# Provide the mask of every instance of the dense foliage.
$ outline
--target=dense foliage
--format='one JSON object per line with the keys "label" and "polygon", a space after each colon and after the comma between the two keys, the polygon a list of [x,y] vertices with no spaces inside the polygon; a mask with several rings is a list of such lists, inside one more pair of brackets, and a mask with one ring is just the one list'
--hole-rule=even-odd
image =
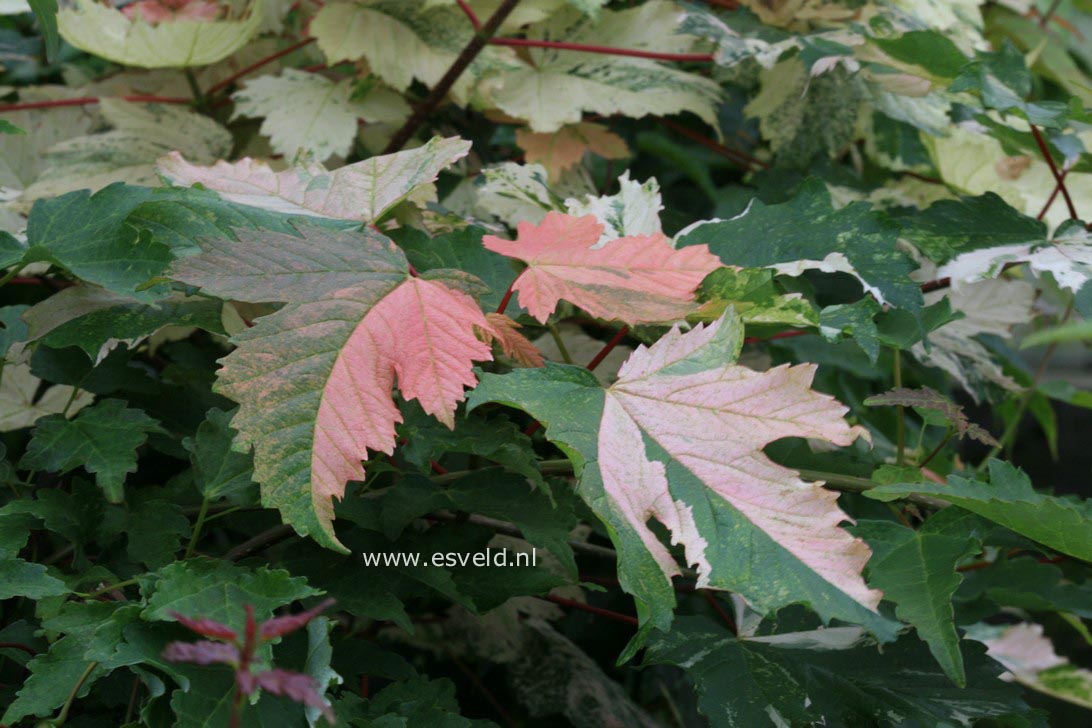
{"label": "dense foliage", "polygon": [[1092,507],[1079,496],[1088,479],[1032,478],[1013,461],[1017,443],[1064,464],[1056,409],[1092,409],[1092,392],[1049,376],[1054,352],[1092,340],[1092,174],[1092,5],[1086,0],[242,0],[0,0],[0,725],[104,726],[722,726],[1034,726],[1087,724],[1092,704]]}

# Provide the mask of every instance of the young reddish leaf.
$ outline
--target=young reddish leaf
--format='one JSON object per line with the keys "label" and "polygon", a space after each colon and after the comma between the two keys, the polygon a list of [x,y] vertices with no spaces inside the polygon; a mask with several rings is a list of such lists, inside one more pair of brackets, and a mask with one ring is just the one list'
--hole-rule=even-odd
{"label": "young reddish leaf", "polygon": [[554,133],[537,133],[525,128],[518,129],[515,134],[516,144],[525,151],[525,159],[528,164],[538,163],[543,165],[552,180],[557,180],[563,172],[578,164],[586,153],[590,152],[607,159],[622,159],[630,153],[623,139],[603,125],[587,122],[582,122],[566,126]]}
{"label": "young reddish leaf", "polygon": [[221,664],[234,665],[238,664],[240,657],[239,649],[231,644],[209,641],[200,641],[196,642],[171,642],[163,652],[163,658],[170,662],[184,662],[201,665]]}
{"label": "young reddish leaf", "polygon": [[318,690],[315,681],[308,675],[279,668],[255,674],[254,679],[255,684],[263,690],[272,694],[286,697],[298,703],[319,709],[330,724],[336,723],[336,718],[334,712]]}
{"label": "young reddish leaf", "polygon": [[522,327],[506,315],[493,312],[489,312],[485,316],[491,328],[483,330],[487,343],[496,341],[505,355],[524,367],[540,367],[544,365],[544,359],[539,349],[518,330]]}
{"label": "young reddish leaf", "polygon": [[466,155],[470,148],[470,143],[457,138],[442,139],[438,137],[417,148],[389,155],[375,157],[330,171],[320,164],[311,163],[277,172],[263,161],[246,158],[234,163],[220,161],[208,168],[188,163],[177,151],[159,159],[158,170],[173,183],[186,186],[200,183],[230,201],[284,213],[352,220],[374,221],[390,208],[423,186],[434,181],[441,170]]}
{"label": "young reddish leaf", "polygon": [[285,635],[302,627],[336,602],[331,598],[323,601],[314,607],[301,613],[276,617],[262,623],[259,627],[259,635],[261,639],[268,640]]}
{"label": "young reddish leaf", "polygon": [[672,542],[684,546],[686,562],[697,566],[699,586],[736,591],[764,613],[794,602],[807,602],[824,619],[838,618],[862,624],[889,638],[892,626],[875,611],[882,594],[867,587],[860,573],[871,555],[865,543],[838,527],[848,517],[838,508],[836,494],[771,461],[762,451],[767,444],[786,437],[813,438],[846,447],[866,432],[842,419],[848,408],[811,388],[815,365],[782,366],[760,373],[734,363],[742,344],[743,326],[734,315],[683,334],[677,326],[652,346],[637,349],[621,369],[616,382],[604,391],[591,373],[575,367],[548,364],[546,368],[486,376],[471,396],[470,407],[496,400],[523,409],[547,426],[547,436],[571,453],[580,475],[579,493],[608,525],[619,553],[623,586],[636,596],[648,620],[665,630],[670,623],[674,598],[668,578],[681,572],[674,556],[647,524],[654,519],[670,530]]}
{"label": "young reddish leaf", "polygon": [[[253,302],[283,301],[288,304],[234,338],[238,348],[223,360],[216,389],[241,404],[232,426],[239,431],[238,444],[255,447],[255,472],[266,505],[279,508],[288,524],[333,548],[343,549],[332,532],[333,497],[342,497],[347,480],[362,479],[369,450],[391,454],[396,444],[395,425],[403,420],[391,396],[396,383],[405,399],[417,399],[424,410],[451,428],[466,386],[476,385],[472,362],[492,359],[490,348],[474,332],[491,328],[473,298],[437,279],[411,277],[404,255],[386,238],[373,230],[337,232],[302,226],[303,237],[260,231],[240,236],[241,240],[206,240],[204,253],[175,262],[174,276],[218,296]],[[451,284],[462,286],[466,279],[449,277]]]}
{"label": "young reddish leaf", "polygon": [[600,318],[621,320],[630,325],[679,320],[693,310],[694,292],[705,276],[720,266],[720,261],[702,244],[675,251],[663,234],[627,236],[597,247],[604,226],[593,216],[575,217],[550,211],[540,225],[519,223],[517,241],[508,241],[492,236],[483,237],[483,245],[491,251],[522,260],[530,266],[520,276],[513,288],[519,295],[519,301],[538,321],[545,322],[562,298]]}
{"label": "young reddish leaf", "polygon": [[868,406],[903,406],[935,411],[945,418],[961,439],[965,436],[991,446],[998,444],[995,438],[985,429],[969,420],[961,407],[940,393],[928,387],[914,388],[897,388],[884,393],[867,398],[863,403]]}
{"label": "young reddish leaf", "polygon": [[179,623],[188,629],[204,636],[225,640],[235,640],[238,636],[235,630],[221,623],[210,619],[200,618],[189,618],[177,612],[171,611],[167,613]]}

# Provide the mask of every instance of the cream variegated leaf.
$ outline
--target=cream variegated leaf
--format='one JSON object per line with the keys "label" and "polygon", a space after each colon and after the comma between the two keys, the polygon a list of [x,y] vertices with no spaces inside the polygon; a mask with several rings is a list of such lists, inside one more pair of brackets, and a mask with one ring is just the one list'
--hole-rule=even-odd
{"label": "cream variegated leaf", "polygon": [[31,372],[30,364],[21,361],[5,362],[0,380],[0,433],[30,427],[42,416],[64,413],[69,418],[94,401],[94,395],[67,385],[53,385],[39,395],[42,381]]}
{"label": "cream variegated leaf", "polygon": [[994,278],[1002,272],[1006,265],[1022,263],[1039,275],[1048,273],[1054,277],[1059,286],[1075,293],[1082,290],[1092,279],[1092,235],[1079,220],[1063,225],[1051,240],[1042,239],[970,251],[957,256],[938,269],[938,276],[951,278],[955,287],[982,280]]}
{"label": "cream variegated leaf", "polygon": [[891,637],[894,627],[875,611],[881,594],[868,588],[860,574],[871,553],[864,543],[838,527],[848,517],[836,506],[837,495],[769,460],[761,448],[783,437],[805,437],[847,447],[865,432],[844,422],[847,409],[832,398],[810,389],[815,365],[782,366],[760,373],[734,363],[742,344],[742,323],[730,311],[724,318],[684,334],[676,327],[650,347],[639,347],[624,364],[614,384],[604,390],[592,374],[578,367],[549,364],[544,369],[520,370],[504,375],[486,375],[469,400],[471,408],[486,402],[499,402],[523,409],[546,426],[546,435],[569,455],[579,476],[578,492],[605,523],[619,553],[621,584],[636,598],[641,621],[666,630],[674,601],[670,577],[681,572],[676,556],[648,525],[653,519],[671,533],[671,543],[682,547],[683,561],[697,569],[698,586],[736,591],[764,613],[792,602],[805,602],[826,620],[837,618],[864,625],[880,636]]}
{"label": "cream variegated leaf", "polygon": [[58,27],[61,34],[70,44],[89,53],[124,65],[148,68],[184,68],[207,65],[223,59],[238,50],[250,40],[264,21],[263,0],[254,0],[242,5],[238,13],[223,19],[181,19],[152,24],[138,17],[131,19],[113,6],[89,0],[72,0],[71,5],[62,7],[57,16]]}
{"label": "cream variegated leaf", "polygon": [[221,161],[208,168],[189,163],[180,154],[172,153],[159,161],[159,172],[173,183],[185,186],[199,184],[218,193],[227,200],[280,213],[372,222],[378,219],[393,206],[410,197],[434,181],[441,170],[466,155],[471,147],[469,143],[457,138],[442,139],[438,137],[415,149],[371,158],[330,171],[314,161],[277,172],[265,162],[248,158],[233,163]]}
{"label": "cream variegated leaf", "polygon": [[[474,30],[461,10],[453,4],[441,6],[421,0],[340,0],[326,4],[311,23],[310,31],[330,64],[342,61],[366,60],[371,69],[390,86],[404,92],[415,79],[431,87],[441,78],[473,36]],[[512,54],[501,48],[487,47],[461,76],[454,88],[457,95],[464,95],[475,78],[488,69],[513,65]]]}
{"label": "cream variegated leaf", "polygon": [[185,108],[169,105],[132,103],[118,99],[103,99],[100,103],[102,116],[112,128],[105,132],[68,139],[49,148],[42,157],[46,167],[33,184],[27,188],[20,202],[26,204],[36,199],[55,196],[78,189],[96,190],[116,182],[154,186],[160,183],[156,171],[156,159],[169,152],[184,154],[199,163],[209,163],[231,152],[232,134],[214,120]]}
{"label": "cream variegated leaf", "polygon": [[[0,187],[22,190],[31,185],[47,167],[46,151],[58,144],[87,134],[103,124],[103,120],[97,106],[71,106],[0,113],[0,118],[26,131],[25,135],[0,134]],[[19,101],[25,103],[45,102],[82,96],[78,90],[57,86],[40,86],[20,89]]]}
{"label": "cream variegated leaf", "polygon": [[574,216],[594,215],[604,226],[604,231],[597,245],[602,245],[610,240],[631,235],[651,235],[662,232],[659,213],[664,209],[658,182],[653,178],[641,183],[631,179],[627,170],[618,180],[619,190],[615,195],[599,196],[588,195],[581,198],[568,198],[565,203],[567,213]]}
{"label": "cream variegated leaf", "polygon": [[947,298],[953,311],[961,313],[963,317],[947,324],[929,334],[928,346],[921,342],[914,344],[910,351],[913,356],[924,364],[938,367],[954,377],[977,401],[984,394],[983,385],[989,383],[1014,391],[1021,387],[1003,371],[1001,365],[985,346],[974,337],[981,335],[993,335],[1006,339],[1010,338],[1014,327],[1031,321],[1036,289],[1028,282],[1018,280],[993,279],[966,283],[952,290],[933,291],[925,295],[926,306]]}
{"label": "cream variegated leaf", "polygon": [[344,156],[349,153],[360,121],[383,123],[399,122],[409,115],[409,106],[401,96],[385,88],[374,88],[362,99],[352,99],[353,83],[350,78],[335,82],[322,76],[293,69],[286,69],[278,76],[264,76],[245,82],[244,87],[234,94],[235,107],[234,116],[263,118],[261,132],[269,137],[273,150],[291,159],[301,152],[312,156],[315,161],[324,162],[332,156]]}
{"label": "cream variegated leaf", "polygon": [[1092,709],[1092,671],[1077,665],[1057,653],[1049,637],[1045,635],[1042,625],[1028,622],[1009,625],[991,625],[983,623],[972,625],[968,631],[971,637],[986,644],[989,656],[998,661],[1008,669],[1004,679],[1013,680],[1028,688],[1087,709]]}
{"label": "cream variegated leaf", "polygon": [[[715,111],[721,96],[720,88],[710,80],[651,59],[576,52],[549,48],[536,48],[529,51],[530,62],[514,69],[494,71],[481,81],[480,89],[497,108],[512,116],[527,120],[534,132],[555,132],[568,124],[579,123],[586,112],[608,115],[620,113],[632,117],[689,111],[716,127]],[[602,10],[597,23],[575,9],[562,11],[528,31],[528,37],[538,40],[557,41],[680,54],[689,51],[695,39],[673,32],[684,15],[676,4],[655,0],[640,6],[620,11]]]}

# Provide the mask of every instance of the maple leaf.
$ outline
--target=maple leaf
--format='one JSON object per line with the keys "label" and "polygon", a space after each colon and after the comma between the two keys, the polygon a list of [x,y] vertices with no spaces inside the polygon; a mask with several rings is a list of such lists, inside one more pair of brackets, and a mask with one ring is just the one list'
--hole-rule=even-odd
{"label": "maple leaf", "polygon": [[[344,156],[348,153],[357,134],[359,120],[373,123],[402,121],[410,112],[409,106],[399,95],[388,89],[378,88],[371,91],[362,99],[353,99],[353,80],[348,78],[336,83],[319,75],[286,68],[279,77],[265,76],[246,82],[244,88],[234,94],[235,110],[233,117],[264,117],[260,132],[269,137],[273,150],[291,159],[301,150],[313,155],[316,161],[323,162],[333,155]],[[285,98],[292,98],[293,104],[285,104]]]}
{"label": "maple leaf", "polygon": [[[325,4],[310,24],[310,31],[330,65],[343,61],[365,59],[372,71],[396,90],[404,92],[415,78],[430,87],[437,83],[474,35],[474,29],[458,7],[436,7],[425,0],[367,0],[367,2],[330,2]],[[486,46],[456,83],[453,90],[456,97],[462,97],[475,78],[488,68],[511,65],[509,49]]]}
{"label": "maple leaf", "polygon": [[379,218],[390,208],[435,179],[441,170],[466,155],[471,144],[457,138],[435,137],[426,144],[411,150],[375,157],[330,171],[320,164],[310,163],[276,172],[265,162],[248,158],[232,163],[221,161],[210,167],[192,165],[177,153],[172,153],[159,160],[159,171],[173,183],[183,185],[199,184],[218,193],[227,200],[276,212],[370,222]]}
{"label": "maple leaf", "polygon": [[612,239],[637,234],[651,235],[662,231],[659,213],[664,209],[659,184],[654,177],[642,183],[630,179],[628,170],[618,178],[619,190],[617,194],[606,196],[585,195],[583,199],[571,198],[565,201],[566,210],[570,215],[579,216],[590,214],[594,215],[606,226],[599,242],[604,243]]}
{"label": "maple leaf", "polygon": [[542,367],[545,363],[542,354],[534,344],[518,331],[521,326],[506,315],[493,312],[488,312],[485,317],[492,328],[484,332],[487,342],[496,341],[505,355],[521,365],[527,367]]}
{"label": "maple leaf", "polygon": [[490,401],[521,408],[546,426],[547,436],[569,455],[579,476],[578,492],[606,524],[620,556],[620,583],[636,598],[641,621],[667,630],[675,599],[669,578],[682,572],[673,555],[648,526],[650,518],[669,529],[673,543],[683,545],[686,562],[697,566],[698,586],[736,591],[763,613],[794,602],[807,602],[825,620],[836,618],[864,625],[882,637],[891,637],[893,626],[875,612],[881,593],[868,589],[860,574],[871,553],[865,544],[837,526],[848,517],[836,506],[837,495],[769,460],[761,448],[784,437],[810,437],[846,447],[866,432],[843,421],[847,407],[809,388],[817,367],[809,364],[757,372],[734,363],[742,346],[743,325],[731,310],[718,321],[683,334],[677,326],[651,347],[641,347],[626,361],[612,387],[602,389],[593,374],[581,368],[550,363],[543,369],[522,369],[503,375],[487,374],[469,399],[469,409]]}
{"label": "maple leaf", "polygon": [[953,287],[958,288],[966,283],[996,277],[1011,263],[1025,263],[1037,274],[1051,273],[1059,286],[1075,293],[1085,292],[1092,277],[1092,235],[1080,221],[1070,221],[1061,226],[1050,241],[1042,239],[974,250],[957,256],[938,269],[938,277],[951,277]]}
{"label": "maple leaf", "polygon": [[603,125],[589,122],[581,122],[566,126],[554,133],[538,133],[524,129],[518,129],[515,134],[516,144],[524,150],[526,163],[540,163],[545,167],[551,179],[557,179],[562,173],[579,163],[586,153],[590,152],[606,159],[622,159],[630,153],[624,140]]}
{"label": "maple leaf", "polygon": [[600,318],[620,320],[631,324],[678,320],[693,310],[694,292],[705,276],[720,266],[720,261],[703,244],[676,251],[663,234],[626,236],[597,247],[604,227],[593,215],[577,217],[550,211],[539,225],[519,223],[517,241],[506,241],[494,236],[484,236],[482,243],[488,250],[525,261],[529,267],[521,273],[513,288],[519,295],[519,303],[542,323],[548,319],[562,298]]}
{"label": "maple leaf", "polygon": [[177,14],[168,22],[152,22],[140,12],[130,19],[122,10],[91,0],[75,0],[61,8],[57,15],[57,25],[61,36],[73,46],[89,53],[124,65],[148,68],[173,68],[203,66],[214,63],[232,54],[248,42],[258,30],[265,16],[262,2],[249,2],[238,17],[227,21],[204,18],[196,6],[194,14],[183,17]]}
{"label": "maple leaf", "polygon": [[867,406],[875,406],[882,405],[910,407],[938,412],[950,425],[959,437],[969,437],[984,444],[994,446],[998,445],[996,439],[985,429],[969,420],[961,407],[938,392],[928,387],[913,389],[900,387],[881,394],[867,398],[863,403]]}
{"label": "maple leaf", "polygon": [[412,278],[404,255],[389,239],[372,230],[338,232],[300,224],[301,237],[267,231],[238,231],[239,240],[217,239],[203,241],[204,253],[175,262],[172,275],[213,295],[250,302],[283,302],[287,305],[234,338],[238,348],[223,360],[216,389],[241,404],[231,425],[240,432],[236,444],[255,448],[255,478],[261,485],[264,504],[281,509],[286,522],[330,547],[344,550],[332,531],[333,497],[342,497],[346,481],[363,479],[368,450],[392,454],[396,443],[395,425],[403,420],[390,394],[396,381],[405,400],[417,399],[426,412],[453,428],[455,407],[464,397],[463,387],[476,385],[472,362],[492,359],[490,347],[475,337],[475,330],[493,330],[473,298],[457,288],[467,283],[466,277],[449,273],[446,278]]}
{"label": "maple leaf", "polygon": [[[608,115],[619,113],[632,117],[690,111],[715,128],[717,106],[722,95],[719,86],[710,80],[651,59],[576,52],[570,49],[530,48],[525,59],[484,75],[477,89],[504,113],[526,120],[534,132],[555,132],[566,124],[581,122],[584,111]],[[688,52],[696,39],[674,32],[684,14],[675,4],[657,0],[620,11],[602,10],[597,23],[575,9],[564,9],[526,30],[527,37],[534,40],[557,41],[671,53]]]}
{"label": "maple leaf", "polygon": [[949,322],[929,334],[929,346],[917,341],[909,352],[922,363],[941,368],[960,382],[976,401],[981,400],[984,383],[990,382],[1012,391],[1020,390],[1019,384],[1004,372],[995,354],[975,337],[989,335],[1010,339],[1013,327],[1026,323],[1034,318],[1035,289],[1028,281],[998,278],[959,283],[949,289],[927,292],[924,298],[926,305],[932,305],[946,298],[952,310],[962,314],[962,318]]}

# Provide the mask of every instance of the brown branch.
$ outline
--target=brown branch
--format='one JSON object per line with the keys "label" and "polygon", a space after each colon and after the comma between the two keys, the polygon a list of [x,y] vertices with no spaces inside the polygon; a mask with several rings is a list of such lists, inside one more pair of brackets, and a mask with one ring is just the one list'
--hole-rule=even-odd
{"label": "brown branch", "polygon": [[600,616],[616,621],[631,625],[635,627],[639,625],[637,618],[609,610],[597,607],[578,601],[548,594],[539,598],[562,606]]}
{"label": "brown branch", "polygon": [[751,164],[762,168],[768,168],[769,164],[743,152],[726,146],[706,137],[695,131],[664,117],[656,117],[657,121],[666,127],[687,138],[726,158],[745,169]]}
{"label": "brown branch", "polygon": [[394,135],[384,151],[384,154],[394,153],[402,149],[428,117],[441,103],[458,79],[480,53],[508,15],[513,11],[520,0],[504,0],[497,9],[482,26],[459,55],[445,74],[416,108],[399,131]]}
{"label": "brown branch", "polygon": [[1079,219],[1076,209],[1064,180],[1065,176],[1058,168],[1048,147],[1038,127],[1033,124],[1029,127],[1044,159],[1048,165],[1055,180],[1066,202],[1071,219]]}

